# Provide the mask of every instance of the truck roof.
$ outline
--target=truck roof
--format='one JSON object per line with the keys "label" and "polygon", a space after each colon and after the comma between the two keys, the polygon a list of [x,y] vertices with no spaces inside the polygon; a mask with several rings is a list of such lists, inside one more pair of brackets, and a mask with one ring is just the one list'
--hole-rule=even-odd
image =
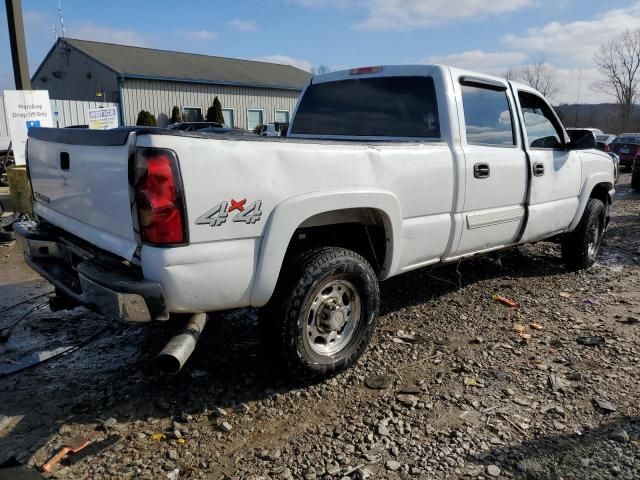
{"label": "truck roof", "polygon": [[406,76],[431,75],[437,71],[448,71],[454,77],[476,77],[505,85],[509,83],[518,89],[538,93],[534,88],[522,83],[508,80],[504,78],[475,71],[463,69],[442,64],[422,64],[420,65],[383,65],[360,67],[332,72],[316,76],[311,79],[309,83],[312,84],[337,81],[349,78],[360,77],[393,76]]}

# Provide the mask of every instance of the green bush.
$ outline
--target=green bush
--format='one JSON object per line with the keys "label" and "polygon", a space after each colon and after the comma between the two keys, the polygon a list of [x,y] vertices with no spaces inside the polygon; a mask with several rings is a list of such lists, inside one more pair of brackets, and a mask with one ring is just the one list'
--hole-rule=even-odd
{"label": "green bush", "polygon": [[224,123],[224,117],[222,111],[222,106],[217,96],[214,99],[212,106],[208,108],[206,116],[206,120],[212,122],[216,122],[222,124]]}
{"label": "green bush", "polygon": [[171,116],[170,123],[178,123],[182,121],[181,114],[180,110],[178,106],[173,106],[171,113]]}
{"label": "green bush", "polygon": [[137,126],[146,126],[157,127],[157,121],[154,115],[149,112],[145,110],[141,110],[138,115],[136,123]]}

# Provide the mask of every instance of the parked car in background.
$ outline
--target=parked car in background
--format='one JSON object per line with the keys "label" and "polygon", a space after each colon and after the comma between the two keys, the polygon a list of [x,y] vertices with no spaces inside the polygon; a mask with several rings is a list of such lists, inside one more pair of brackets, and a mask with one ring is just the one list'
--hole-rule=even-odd
{"label": "parked car in background", "polygon": [[7,175],[7,168],[15,163],[13,155],[10,151],[11,139],[8,137],[0,137],[0,186],[8,186]]}
{"label": "parked car in background", "polygon": [[620,166],[625,167],[632,167],[635,159],[640,150],[640,133],[625,133],[618,136],[609,146],[609,151],[617,154],[620,159]]}
{"label": "parked car in background", "polygon": [[[620,160],[617,154],[610,152],[608,148],[602,148],[598,147],[597,138],[604,135],[597,135],[595,132],[600,130],[590,128],[586,129],[574,128],[567,128],[566,130],[573,142],[574,140],[577,146],[585,145],[585,142],[589,144],[595,143],[597,149],[607,153],[611,158],[614,165],[614,174],[615,184],[618,181],[620,165]],[[605,135],[604,136],[616,137],[613,135]]]}
{"label": "parked car in background", "polygon": [[597,148],[602,151],[608,151],[609,147],[610,144],[615,140],[616,136],[617,135],[609,134],[603,134],[599,135],[596,135],[596,143],[597,141],[596,148]]}
{"label": "parked car in background", "polygon": [[243,135],[247,135],[251,133],[242,129],[223,127],[210,127],[197,130],[198,133],[211,133],[222,134]]}
{"label": "parked car in background", "polygon": [[636,155],[636,157],[632,166],[632,172],[631,187],[635,190],[640,190],[640,155]]}
{"label": "parked car in background", "polygon": [[254,129],[254,133],[261,136],[286,136],[288,129],[288,124],[275,122],[263,125],[259,125]]}
{"label": "parked car in background", "polygon": [[210,127],[219,128],[225,128],[225,125],[215,122],[182,122],[178,123],[172,124],[166,127],[171,130],[190,131],[195,131],[200,130],[204,128],[212,128]]}

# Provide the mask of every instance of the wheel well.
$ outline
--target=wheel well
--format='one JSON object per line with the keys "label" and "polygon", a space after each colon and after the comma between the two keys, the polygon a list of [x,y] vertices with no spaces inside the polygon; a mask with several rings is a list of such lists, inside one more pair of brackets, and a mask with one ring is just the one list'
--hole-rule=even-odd
{"label": "wheel well", "polygon": [[613,187],[609,184],[605,183],[601,183],[594,186],[593,190],[591,191],[590,198],[596,198],[601,200],[605,205],[605,206],[611,203],[611,199],[609,195],[609,190]]}
{"label": "wheel well", "polygon": [[612,184],[603,183],[595,185],[590,195],[590,198],[596,198],[602,201],[605,206],[605,228],[607,228],[610,221],[609,210],[608,206],[612,204],[612,200],[609,194],[609,190],[612,188]]}
{"label": "wheel well", "polygon": [[308,219],[297,228],[291,238],[286,252],[285,259],[290,258],[308,249],[323,246],[331,246],[347,248],[356,252],[364,257],[378,274],[383,270],[391,238],[390,229],[385,214],[375,209],[363,208],[355,208],[321,213]]}

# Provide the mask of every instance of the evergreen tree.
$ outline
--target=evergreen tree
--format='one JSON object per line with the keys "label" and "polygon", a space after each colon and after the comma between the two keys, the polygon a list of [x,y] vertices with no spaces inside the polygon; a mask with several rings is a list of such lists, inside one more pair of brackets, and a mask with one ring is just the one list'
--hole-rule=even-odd
{"label": "evergreen tree", "polygon": [[220,102],[217,96],[214,99],[212,106],[208,108],[206,116],[206,120],[210,122],[214,122],[222,124],[224,123],[224,117],[222,111],[222,107]]}
{"label": "evergreen tree", "polygon": [[212,121],[222,124],[224,123],[224,118],[222,110],[222,106],[217,96],[214,99],[213,105],[214,111],[214,120]]}
{"label": "evergreen tree", "polygon": [[149,112],[145,110],[141,110],[138,115],[136,123],[137,126],[150,126],[154,127],[157,126],[157,121],[154,115]]}
{"label": "evergreen tree", "polygon": [[171,113],[171,116],[170,123],[178,123],[182,121],[181,117],[181,113],[180,110],[178,106],[173,106]]}

